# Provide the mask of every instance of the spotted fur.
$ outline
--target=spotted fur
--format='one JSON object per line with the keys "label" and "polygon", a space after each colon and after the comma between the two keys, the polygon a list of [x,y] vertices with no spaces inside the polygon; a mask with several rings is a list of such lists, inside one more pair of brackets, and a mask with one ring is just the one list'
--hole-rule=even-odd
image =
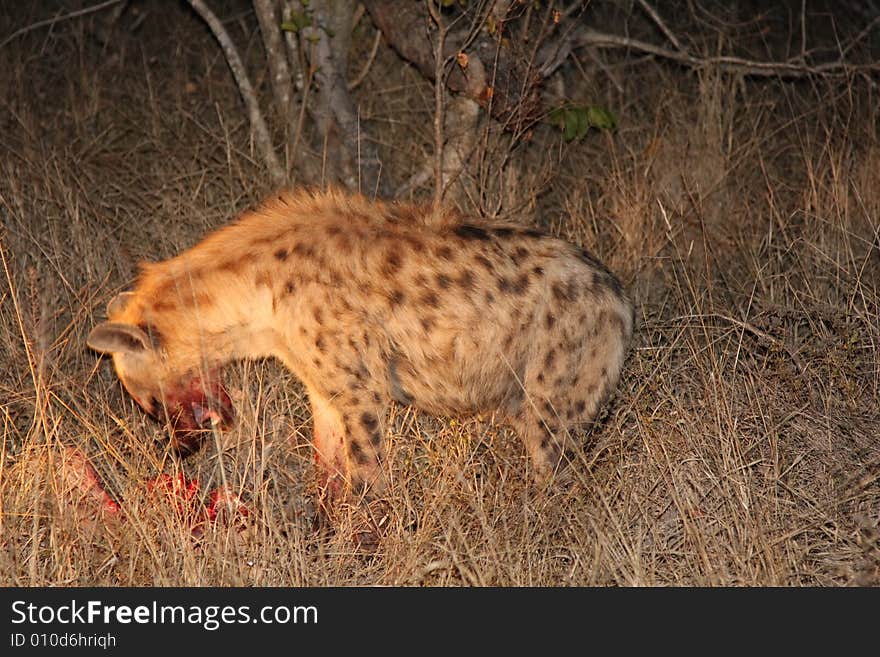
{"label": "spotted fur", "polygon": [[200,431],[232,420],[232,406],[219,381],[219,367],[233,359],[277,357],[305,384],[313,410],[315,454],[331,482],[382,491],[386,412],[392,399],[435,414],[493,412],[515,428],[523,440],[539,477],[547,477],[559,466],[574,429],[588,426],[617,384],[632,331],[633,309],[618,280],[587,251],[531,228],[487,224],[452,211],[404,203],[385,203],[336,192],[291,191],[276,195],[173,259],[145,266],[133,290],[110,303],[108,321],[94,328],[87,342],[98,351],[112,353],[117,372],[128,391],[149,412],[170,421],[174,443],[186,452],[198,448]]}

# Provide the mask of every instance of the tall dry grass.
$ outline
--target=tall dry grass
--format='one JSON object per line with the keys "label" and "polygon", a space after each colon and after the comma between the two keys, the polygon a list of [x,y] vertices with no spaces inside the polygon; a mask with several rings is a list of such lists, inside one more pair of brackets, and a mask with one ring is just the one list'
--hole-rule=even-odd
{"label": "tall dry grass", "polygon": [[[375,554],[365,554],[350,538],[364,510],[353,508],[335,532],[315,525],[309,410],[298,382],[274,362],[237,364],[226,373],[240,415],[237,426],[182,465],[166,454],[160,430],[123,394],[108,362],[85,349],[84,338],[113,294],[132,280],[138,260],[169,257],[269,191],[248,143],[246,122],[223,62],[199,23],[182,11],[171,21],[146,21],[137,36],[122,34],[107,47],[95,41],[88,20],[29,35],[5,50],[9,63],[0,72],[0,249],[0,428],[0,583],[8,585],[848,585],[880,583],[880,378],[878,301],[880,165],[876,106],[860,80],[790,84],[736,80],[643,62],[627,70],[619,88],[573,80],[574,91],[621,110],[620,132],[566,145],[546,126],[518,148],[484,124],[478,165],[466,173],[460,197],[476,211],[515,215],[588,246],[623,276],[638,303],[637,334],[620,389],[580,456],[573,483],[541,490],[532,483],[522,445],[488,418],[431,418],[397,405],[389,434],[392,485],[380,518],[385,534]],[[384,51],[361,90],[366,116],[376,126],[393,176],[400,182],[430,148],[430,88]],[[243,523],[219,523],[196,540],[174,504],[157,503],[143,485],[160,472],[199,478],[203,492],[224,485],[244,496],[252,512]],[[111,491],[126,500],[127,520],[98,519],[73,487],[68,445],[86,452]],[[34,9],[2,17],[3,34],[38,18]]]}

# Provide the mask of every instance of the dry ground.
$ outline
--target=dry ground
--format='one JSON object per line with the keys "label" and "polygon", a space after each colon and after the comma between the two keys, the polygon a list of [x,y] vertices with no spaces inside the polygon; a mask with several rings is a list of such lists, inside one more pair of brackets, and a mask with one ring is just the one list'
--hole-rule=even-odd
{"label": "dry ground", "polygon": [[[472,210],[515,214],[589,246],[622,276],[638,304],[637,334],[619,394],[585,447],[575,481],[565,488],[536,489],[521,445],[487,418],[429,418],[396,406],[389,438],[394,477],[383,539],[375,555],[360,554],[346,533],[314,529],[309,414],[299,383],[274,362],[241,364],[226,373],[241,417],[237,427],[181,466],[164,453],[160,430],[123,395],[109,362],[86,350],[83,340],[113,294],[133,280],[139,260],[169,257],[271,190],[251,151],[244,113],[220,53],[197,20],[172,3],[164,3],[166,20],[149,17],[135,34],[124,31],[102,46],[92,20],[71,21],[22,36],[0,50],[0,244],[3,258],[0,281],[0,585],[880,585],[880,322],[879,309],[880,152],[877,93],[862,79],[754,82],[643,61],[568,73],[569,95],[614,108],[622,121],[618,132],[567,145],[545,125],[498,170],[505,139],[488,130],[461,199]],[[432,89],[384,48],[360,92],[363,113],[377,129],[392,177],[400,183],[429,150]],[[150,505],[141,483],[181,468],[209,489],[223,482],[245,496],[253,511],[244,529],[221,524],[196,541],[171,506]],[[86,451],[110,488],[129,503],[128,523],[93,521],[65,490],[64,445]],[[0,37],[49,15],[36,4],[18,12],[0,10]],[[242,44],[251,16],[230,22]]]}

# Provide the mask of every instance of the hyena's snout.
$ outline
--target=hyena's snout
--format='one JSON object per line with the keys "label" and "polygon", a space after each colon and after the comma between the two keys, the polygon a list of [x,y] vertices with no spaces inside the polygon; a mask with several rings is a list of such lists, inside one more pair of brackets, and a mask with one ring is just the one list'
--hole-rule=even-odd
{"label": "hyena's snout", "polygon": [[214,431],[227,429],[233,424],[235,416],[231,399],[219,380],[204,380],[199,377],[191,377],[178,387],[165,393],[164,403],[154,404],[152,414],[162,421],[167,421],[171,445],[182,456],[187,456],[199,450],[204,442]]}

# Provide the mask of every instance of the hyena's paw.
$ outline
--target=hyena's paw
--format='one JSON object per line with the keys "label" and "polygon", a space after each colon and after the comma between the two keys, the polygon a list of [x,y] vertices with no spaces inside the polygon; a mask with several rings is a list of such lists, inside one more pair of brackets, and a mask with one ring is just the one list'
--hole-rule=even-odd
{"label": "hyena's paw", "polygon": [[343,544],[343,550],[348,551],[353,547],[359,552],[365,554],[372,554],[376,552],[390,525],[391,511],[389,503],[381,498],[368,501],[352,501],[328,505],[319,500],[316,505],[314,524],[315,530],[333,540]]}

